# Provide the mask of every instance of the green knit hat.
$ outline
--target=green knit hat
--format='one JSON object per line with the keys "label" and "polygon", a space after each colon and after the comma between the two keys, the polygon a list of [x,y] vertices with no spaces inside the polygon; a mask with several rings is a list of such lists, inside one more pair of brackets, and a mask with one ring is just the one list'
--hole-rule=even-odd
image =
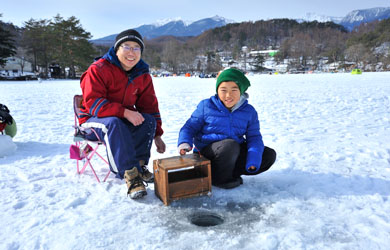
{"label": "green knit hat", "polygon": [[222,82],[231,81],[235,82],[238,86],[240,90],[241,95],[242,94],[247,90],[250,85],[250,83],[246,76],[240,71],[236,69],[232,68],[230,68],[225,70],[220,73],[217,79],[216,87],[216,91],[217,91],[219,86]]}

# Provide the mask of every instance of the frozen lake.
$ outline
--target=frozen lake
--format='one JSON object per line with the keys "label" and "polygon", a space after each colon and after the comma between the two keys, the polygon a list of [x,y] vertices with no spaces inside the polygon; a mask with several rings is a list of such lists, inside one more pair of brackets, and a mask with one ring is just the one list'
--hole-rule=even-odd
{"label": "frozen lake", "polygon": [[[74,116],[72,104],[73,95],[81,93],[78,81],[0,82],[0,103],[7,105],[18,125],[18,133],[14,139],[17,149],[13,154],[0,158],[1,218],[0,249],[377,249],[390,249],[390,71],[385,73],[286,75],[250,75],[249,101],[258,111],[264,144],[277,150],[277,161],[267,173],[252,177],[243,176],[244,185],[232,190],[213,188],[211,197],[200,197],[177,201],[166,207],[154,194],[154,184],[147,186],[148,195],[144,199],[135,201],[126,196],[127,188],[123,181],[110,177],[106,183],[97,183],[90,171],[80,177],[76,173],[76,163],[69,159],[69,147],[72,142]],[[161,156],[152,148],[152,160],[177,155],[176,144],[179,130],[201,100],[215,94],[215,79],[177,78],[154,78],[155,91],[159,100],[167,152]],[[199,227],[190,223],[189,216],[198,211],[212,212],[224,217],[224,224],[212,227]],[[98,173],[103,174],[105,169],[97,167]]]}

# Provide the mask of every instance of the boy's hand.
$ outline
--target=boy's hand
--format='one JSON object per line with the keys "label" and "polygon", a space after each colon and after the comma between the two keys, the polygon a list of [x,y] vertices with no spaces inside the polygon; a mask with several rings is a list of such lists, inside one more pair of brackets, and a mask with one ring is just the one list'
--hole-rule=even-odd
{"label": "boy's hand", "polygon": [[178,150],[180,155],[184,155],[188,152],[192,150],[192,147],[187,143],[183,143],[179,145]]}
{"label": "boy's hand", "polygon": [[249,169],[251,171],[255,171],[256,169],[256,167],[254,166],[250,166]]}

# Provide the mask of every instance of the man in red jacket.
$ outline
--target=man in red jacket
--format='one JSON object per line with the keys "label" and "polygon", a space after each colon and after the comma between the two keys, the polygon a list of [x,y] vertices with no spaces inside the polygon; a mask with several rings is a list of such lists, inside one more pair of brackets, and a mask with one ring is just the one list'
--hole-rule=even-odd
{"label": "man in red jacket", "polygon": [[84,127],[94,129],[96,133],[87,134],[87,139],[94,140],[104,140],[111,171],[117,174],[117,178],[124,178],[128,188],[128,194],[133,200],[147,195],[144,182],[153,182],[153,174],[148,171],[147,166],[150,156],[150,152],[153,140],[159,153],[165,153],[165,144],[161,138],[163,131],[161,125],[162,124],[157,100],[154,89],[152,79],[149,73],[149,67],[141,58],[145,46],[141,35],[133,29],[129,29],[118,34],[114,45],[103,57],[93,63],[81,77],[81,86],[83,94],[83,102],[79,122]]}

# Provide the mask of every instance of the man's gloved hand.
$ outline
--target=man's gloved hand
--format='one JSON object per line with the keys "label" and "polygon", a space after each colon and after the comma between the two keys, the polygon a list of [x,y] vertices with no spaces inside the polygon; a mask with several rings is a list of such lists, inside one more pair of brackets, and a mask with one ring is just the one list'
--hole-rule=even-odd
{"label": "man's gloved hand", "polygon": [[13,119],[11,115],[7,112],[2,110],[0,110],[0,123],[5,123],[9,125],[11,125],[13,123]]}

